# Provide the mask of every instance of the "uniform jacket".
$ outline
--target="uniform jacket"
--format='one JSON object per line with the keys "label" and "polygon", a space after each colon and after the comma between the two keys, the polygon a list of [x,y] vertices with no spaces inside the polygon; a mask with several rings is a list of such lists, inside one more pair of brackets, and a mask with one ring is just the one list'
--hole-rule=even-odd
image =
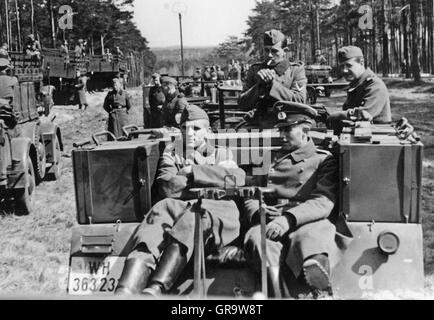
{"label": "uniform jacket", "polygon": [[114,92],[116,91],[112,90],[107,95],[105,99],[103,107],[105,111],[109,113],[116,109],[124,109],[129,110],[131,107],[129,94],[124,90],[120,90],[119,92]]}
{"label": "uniform jacket", "polygon": [[163,105],[162,112],[163,121],[161,125],[162,126],[175,127],[179,127],[179,124],[176,123],[175,118],[175,114],[181,111],[183,111],[178,109],[179,103],[180,101],[185,104],[187,104],[186,98],[185,98],[184,94],[180,93],[178,91],[174,92],[171,96],[167,97]]}
{"label": "uniform jacket", "polygon": [[82,76],[77,79],[77,83],[75,87],[76,87],[78,95],[79,104],[81,105],[83,104],[87,105],[86,92],[87,77],[83,76]]}
{"label": "uniform jacket", "polygon": [[268,107],[271,108],[276,101],[292,101],[301,103],[305,103],[306,99],[306,88],[307,80],[303,66],[299,64],[289,62],[284,60],[272,68],[278,75],[271,83],[267,85],[260,83],[260,79],[257,74],[259,70],[269,68],[265,63],[259,63],[252,65],[247,74],[244,86],[238,102],[241,107],[246,110],[251,110],[258,106],[259,109]]}
{"label": "uniform jacket", "polygon": [[[307,224],[311,222],[327,218],[330,214],[335,205],[338,192],[338,174],[336,162],[334,158],[329,152],[317,149],[311,139],[305,146],[291,153],[282,149],[272,151],[264,156],[265,162],[263,166],[263,173],[267,175],[267,187],[272,189],[276,192],[273,196],[265,197],[266,204],[273,205],[277,203],[279,199],[288,199],[289,203],[281,207],[282,213],[291,213],[295,218],[297,227]],[[247,214],[251,217],[259,208],[259,202],[255,200],[246,200]]]}
{"label": "uniform jacket", "polygon": [[355,108],[369,112],[373,118],[373,123],[388,123],[392,122],[389,95],[384,82],[368,67],[361,77],[361,78],[350,84],[347,95],[347,99],[343,106],[344,111]]}
{"label": "uniform jacket", "polygon": [[[157,259],[162,248],[164,248],[165,230],[186,247],[188,258],[192,254],[194,247],[194,234],[195,216],[193,211],[187,209],[196,201],[188,189],[198,187],[223,187],[226,175],[235,175],[238,185],[244,185],[245,175],[244,171],[238,168],[228,169],[218,166],[221,162],[232,159],[232,153],[224,148],[208,148],[206,152],[196,153],[193,160],[187,159],[176,153],[173,145],[169,145],[164,152],[159,163],[155,182],[162,200],[155,204],[148,214],[136,233],[134,239],[136,245],[144,242]],[[239,220],[239,212],[234,200],[210,200],[204,199],[201,206],[210,215],[212,222],[211,228],[215,244],[221,246],[230,243],[238,237],[240,225]],[[190,179],[178,174],[181,169],[192,164],[192,175]]]}

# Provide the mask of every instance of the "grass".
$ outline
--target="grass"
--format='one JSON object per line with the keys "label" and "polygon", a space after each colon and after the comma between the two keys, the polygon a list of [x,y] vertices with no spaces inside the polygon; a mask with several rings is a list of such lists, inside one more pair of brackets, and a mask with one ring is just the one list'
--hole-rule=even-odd
{"label": "grass", "polygon": [[[35,191],[35,211],[27,217],[18,217],[9,212],[0,213],[0,296],[60,296],[65,294],[69,257],[71,230],[76,224],[75,198],[71,157],[74,142],[90,139],[92,133],[105,130],[107,116],[101,105],[106,92],[99,92],[88,96],[90,107],[86,110],[80,110],[72,106],[56,106],[53,112],[57,114],[56,120],[62,130],[64,144],[62,177],[56,182],[43,182]],[[424,237],[424,250],[426,279],[425,286],[426,291],[424,296],[408,294],[404,292],[394,296],[384,293],[369,298],[375,299],[388,298],[419,298],[434,297],[434,147],[434,130],[432,126],[434,118],[432,96],[422,90],[432,90],[434,85],[415,86],[407,83],[403,85],[397,81],[389,83],[394,119],[405,115],[417,129],[425,146],[422,210]],[[134,108],[130,112],[131,123],[141,124],[142,118],[142,93],[140,89],[131,90]],[[332,110],[343,103],[345,96],[340,92],[333,94],[333,99],[321,100]]]}

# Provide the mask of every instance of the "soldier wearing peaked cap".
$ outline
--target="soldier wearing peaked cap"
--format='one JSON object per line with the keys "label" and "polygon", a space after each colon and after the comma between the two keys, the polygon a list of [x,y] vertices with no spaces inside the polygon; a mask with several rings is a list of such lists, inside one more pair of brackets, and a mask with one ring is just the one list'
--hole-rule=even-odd
{"label": "soldier wearing peaked cap", "polygon": [[[189,191],[190,188],[213,187],[223,187],[227,176],[235,176],[238,185],[244,185],[245,174],[232,159],[232,153],[224,148],[215,148],[209,144],[206,137],[209,130],[209,119],[207,114],[200,108],[194,105],[187,105],[180,114],[183,143],[183,148],[167,147],[159,163],[155,182],[159,189],[162,200],[152,208],[133,236],[134,249],[128,256],[116,290],[116,294],[140,294],[147,287],[144,293],[155,295],[167,292],[171,288],[191,257],[194,249],[194,236],[195,214],[191,208],[197,201]],[[204,212],[203,220],[204,230],[204,239],[212,249],[219,248],[231,242],[238,237],[240,226],[237,207],[234,201],[228,200],[203,200],[201,207]]]}
{"label": "soldier wearing peaked cap", "polygon": [[340,133],[342,129],[342,120],[371,120],[376,124],[386,124],[392,122],[389,94],[387,88],[384,83],[369,67],[365,68],[362,50],[358,47],[354,46],[347,46],[338,50],[338,58],[340,68],[346,80],[350,82],[350,86],[347,93],[347,99],[343,106],[343,111],[337,112],[330,115],[327,125],[330,129],[334,129],[336,134]]}
{"label": "soldier wearing peaked cap", "polygon": [[285,51],[287,47],[287,38],[279,31],[273,29],[264,33],[264,62],[253,64],[247,73],[244,86],[238,102],[243,109],[251,111],[248,121],[248,126],[256,126],[260,128],[272,128],[274,119],[270,115],[271,108],[276,101],[291,101],[304,103],[306,99],[306,88],[307,80],[303,65],[295,63],[290,63],[285,56]]}
{"label": "soldier wearing peaked cap", "polygon": [[[337,218],[333,210],[337,200],[338,188],[338,174],[336,160],[329,152],[317,149],[309,135],[309,130],[314,123],[317,116],[316,110],[304,104],[283,101],[275,104],[273,110],[283,143],[282,148],[271,152],[264,156],[263,174],[268,177],[267,187],[273,190],[272,194],[265,196],[264,200],[267,217],[266,234],[267,239],[266,258],[261,255],[261,238],[259,220],[259,202],[255,200],[246,200],[244,204],[245,213],[252,225],[245,235],[244,244],[248,260],[253,265],[255,270],[259,273],[262,259],[267,259],[268,275],[271,280],[270,294],[276,298],[288,294],[280,290],[282,283],[288,285],[289,279],[296,281],[304,278],[313,290],[328,290],[330,286],[330,270],[337,263],[339,255],[345,248],[335,241],[336,237],[350,238],[350,233],[346,228],[337,231],[332,221]],[[286,272],[287,277],[281,277]]]}
{"label": "soldier wearing peaked cap", "polygon": [[180,93],[177,87],[178,83],[174,78],[166,76],[161,77],[162,91],[165,96],[165,101],[163,104],[161,111],[161,116],[160,127],[179,127],[179,123],[175,119],[175,115],[181,111],[188,104],[184,94]]}

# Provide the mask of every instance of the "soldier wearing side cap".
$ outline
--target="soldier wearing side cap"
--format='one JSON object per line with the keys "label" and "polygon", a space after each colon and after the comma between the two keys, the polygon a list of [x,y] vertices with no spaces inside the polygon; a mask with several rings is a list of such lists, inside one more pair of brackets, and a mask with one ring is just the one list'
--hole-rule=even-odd
{"label": "soldier wearing side cap", "polygon": [[175,116],[178,113],[182,112],[186,105],[188,104],[184,94],[180,93],[177,87],[178,83],[174,78],[166,76],[161,77],[162,89],[165,96],[165,101],[162,108],[162,113],[160,127],[179,127],[179,123],[176,121]]}
{"label": "soldier wearing side cap", "polygon": [[350,82],[350,86],[347,93],[347,99],[343,106],[343,111],[336,112],[330,115],[327,125],[329,129],[335,129],[335,134],[339,134],[342,129],[342,120],[372,120],[374,124],[387,124],[392,122],[389,94],[386,86],[382,80],[369,68],[365,68],[363,54],[360,48],[353,46],[347,46],[342,48],[338,52],[339,66],[346,80]]}
{"label": "soldier wearing side cap", "polygon": [[[338,190],[338,179],[337,162],[330,152],[318,149],[308,134],[317,117],[317,112],[307,105],[287,102],[277,102],[273,110],[283,142],[282,148],[271,152],[264,156],[263,173],[268,179],[268,187],[274,192],[264,196],[264,206],[267,216],[266,234],[267,240],[266,257],[261,257],[261,238],[259,220],[259,200],[246,200],[244,204],[245,213],[252,225],[245,235],[244,242],[247,257],[256,271],[260,271],[261,259],[267,259],[271,295],[278,298],[289,293],[281,292],[279,281],[287,281],[288,277],[300,280],[304,278],[313,290],[328,290],[330,286],[330,268],[336,265],[339,255],[344,248],[338,246],[335,240],[337,233],[335,226],[331,221],[336,218],[333,210],[337,200]],[[343,232],[350,236],[349,231],[344,228]],[[286,271],[287,277],[282,276]]]}
{"label": "soldier wearing side cap", "polygon": [[271,128],[274,122],[273,118],[269,116],[273,104],[278,101],[290,101],[302,103],[306,102],[306,90],[307,80],[303,65],[289,62],[285,57],[285,51],[287,47],[287,38],[279,31],[274,29],[264,33],[264,45],[265,61],[260,63],[253,64],[248,71],[243,89],[238,102],[243,109],[249,111],[248,126],[263,128]]}
{"label": "soldier wearing side cap", "polygon": [[[133,236],[133,250],[128,256],[116,290],[116,294],[140,294],[147,287],[144,293],[155,295],[167,292],[172,286],[185,267],[193,252],[194,246],[194,233],[195,215],[191,208],[197,201],[189,191],[190,188],[213,187],[223,187],[227,176],[235,176],[238,185],[244,185],[245,174],[232,159],[232,154],[227,148],[217,148],[210,145],[206,137],[210,129],[209,118],[205,111],[194,105],[188,105],[179,116],[183,138],[182,146],[178,148],[168,144],[159,162],[155,183],[163,200],[155,204]],[[231,242],[239,236],[239,225],[238,210],[235,202],[228,200],[203,200],[201,208],[205,211],[203,219],[204,229],[204,238],[208,246],[219,248]]]}
{"label": "soldier wearing side cap", "polygon": [[103,106],[104,110],[110,115],[107,122],[107,130],[113,134],[117,138],[123,136],[124,134],[122,130],[123,127],[129,124],[128,117],[128,112],[131,108],[130,96],[127,91],[122,89],[122,82],[119,78],[115,78],[112,80],[113,84],[113,90],[108,93],[105,99]]}

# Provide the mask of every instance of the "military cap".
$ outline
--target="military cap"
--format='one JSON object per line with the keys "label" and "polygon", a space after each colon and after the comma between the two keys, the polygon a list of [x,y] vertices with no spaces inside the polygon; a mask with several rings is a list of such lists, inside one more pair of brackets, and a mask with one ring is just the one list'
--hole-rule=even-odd
{"label": "military cap", "polygon": [[361,49],[359,47],[353,46],[347,46],[343,47],[338,50],[338,59],[340,63],[344,62],[352,58],[363,57],[363,53]]}
{"label": "military cap", "polygon": [[264,45],[267,46],[273,46],[278,43],[285,40],[286,38],[284,34],[278,30],[274,29],[267,31],[264,34]]}
{"label": "military cap", "polygon": [[177,85],[177,80],[172,77],[167,76],[163,76],[162,78],[161,76],[161,82],[162,84],[167,83]]}
{"label": "military cap", "polygon": [[316,119],[318,115],[317,111],[313,108],[307,105],[300,103],[284,101],[279,101],[274,104],[273,108],[273,112],[277,117],[277,128],[282,127],[294,125],[304,123],[314,124]]}
{"label": "military cap", "polygon": [[78,42],[81,43],[83,42],[83,39],[79,38],[81,39],[78,39]]}
{"label": "military cap", "polygon": [[9,59],[5,58],[0,58],[0,67],[2,67],[2,68],[10,66],[10,62]]}
{"label": "military cap", "polygon": [[188,121],[202,120],[206,120],[209,121],[209,118],[207,113],[201,108],[195,105],[189,104],[183,110],[181,115],[180,124],[184,123]]}
{"label": "military cap", "polygon": [[157,73],[153,73],[152,76],[152,78],[156,78],[160,77],[160,74]]}

